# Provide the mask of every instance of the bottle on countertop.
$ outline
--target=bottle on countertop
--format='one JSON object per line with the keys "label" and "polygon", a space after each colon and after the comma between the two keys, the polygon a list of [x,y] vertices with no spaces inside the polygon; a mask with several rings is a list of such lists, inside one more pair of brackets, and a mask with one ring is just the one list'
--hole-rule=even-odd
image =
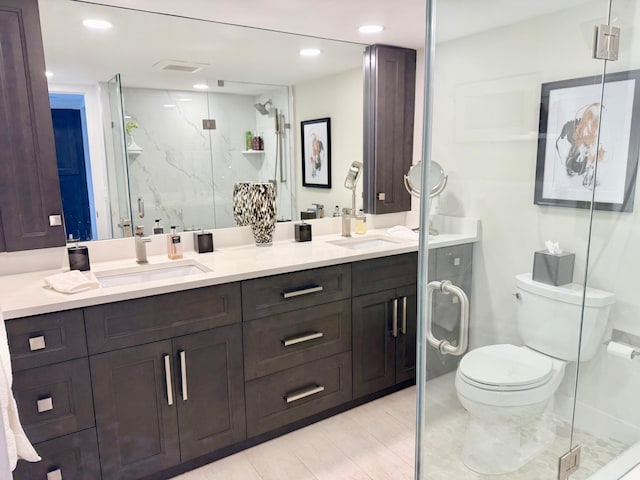
{"label": "bottle on countertop", "polygon": [[160,225],[160,220],[162,219],[155,219],[155,223],[152,229],[152,232],[154,235],[159,234],[163,234],[164,232],[164,227]]}
{"label": "bottle on countertop", "polygon": [[167,253],[169,259],[179,259],[183,257],[183,252],[180,235],[176,231],[176,226],[171,226],[171,233],[167,235]]}
{"label": "bottle on countertop", "polygon": [[356,216],[355,223],[355,233],[358,234],[366,234],[366,217],[363,210],[361,208]]}
{"label": "bottle on countertop", "polygon": [[334,209],[333,215],[331,216],[336,217],[340,217],[340,210],[338,205],[336,205]]}

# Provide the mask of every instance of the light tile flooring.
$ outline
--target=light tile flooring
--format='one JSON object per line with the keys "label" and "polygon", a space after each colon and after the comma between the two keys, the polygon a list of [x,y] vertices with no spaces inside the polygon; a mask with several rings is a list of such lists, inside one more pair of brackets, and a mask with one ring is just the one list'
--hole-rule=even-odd
{"label": "light tile flooring", "polygon": [[[409,480],[414,479],[415,415],[415,386],[361,406],[174,478],[178,480]],[[505,475],[481,475],[467,469],[462,463],[459,456],[465,433],[467,414],[458,402],[453,385],[452,374],[430,381],[428,387],[428,431],[426,436],[428,480],[474,480],[478,479],[549,480],[557,478],[558,456],[567,451],[569,446],[569,429],[566,423],[559,422],[554,445],[517,472]],[[613,440],[599,439],[580,431],[580,442],[583,446],[582,467],[571,479],[576,480],[586,479],[594,472],[624,450],[625,446]]]}

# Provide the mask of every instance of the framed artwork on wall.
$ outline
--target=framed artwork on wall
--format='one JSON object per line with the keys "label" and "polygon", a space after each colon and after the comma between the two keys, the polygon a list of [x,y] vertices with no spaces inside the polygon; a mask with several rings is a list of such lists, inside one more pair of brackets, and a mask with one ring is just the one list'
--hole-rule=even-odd
{"label": "framed artwork on wall", "polygon": [[593,199],[595,209],[612,211],[631,212],[633,208],[640,142],[640,70],[606,74],[603,93],[602,88],[602,76],[587,77],[542,84],[534,204],[583,208],[589,208]]}
{"label": "framed artwork on wall", "polygon": [[331,171],[330,118],[322,118],[320,119],[310,120],[301,122],[302,165],[302,178],[304,187],[331,188]]}

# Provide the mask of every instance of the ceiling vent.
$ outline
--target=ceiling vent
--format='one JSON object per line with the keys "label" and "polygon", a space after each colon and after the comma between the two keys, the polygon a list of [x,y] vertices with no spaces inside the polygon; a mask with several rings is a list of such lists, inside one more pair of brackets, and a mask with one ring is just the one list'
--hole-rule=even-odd
{"label": "ceiling vent", "polygon": [[189,62],[177,60],[161,60],[153,65],[153,69],[160,71],[182,72],[185,73],[195,73],[210,65],[205,63]]}

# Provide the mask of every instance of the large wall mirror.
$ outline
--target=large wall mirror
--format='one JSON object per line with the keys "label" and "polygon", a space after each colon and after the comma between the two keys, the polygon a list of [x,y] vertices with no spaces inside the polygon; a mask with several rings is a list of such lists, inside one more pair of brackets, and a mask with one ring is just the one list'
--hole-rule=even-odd
{"label": "large wall mirror", "polygon": [[[279,220],[294,220],[315,204],[324,204],[327,216],[337,206],[350,206],[351,194],[342,184],[351,161],[362,160],[362,45],[69,0],[40,0],[40,12],[67,234],[82,240],[118,238],[129,234],[128,225],[144,225],[146,233],[152,233],[156,218],[165,232],[174,224],[181,230],[233,227],[232,190],[236,181],[275,181]],[[301,121],[331,117],[331,189],[302,187]],[[263,150],[255,152],[247,132],[262,138]],[[320,56],[301,56],[301,49],[319,49]],[[100,20],[108,24],[86,25],[86,20]]]}

